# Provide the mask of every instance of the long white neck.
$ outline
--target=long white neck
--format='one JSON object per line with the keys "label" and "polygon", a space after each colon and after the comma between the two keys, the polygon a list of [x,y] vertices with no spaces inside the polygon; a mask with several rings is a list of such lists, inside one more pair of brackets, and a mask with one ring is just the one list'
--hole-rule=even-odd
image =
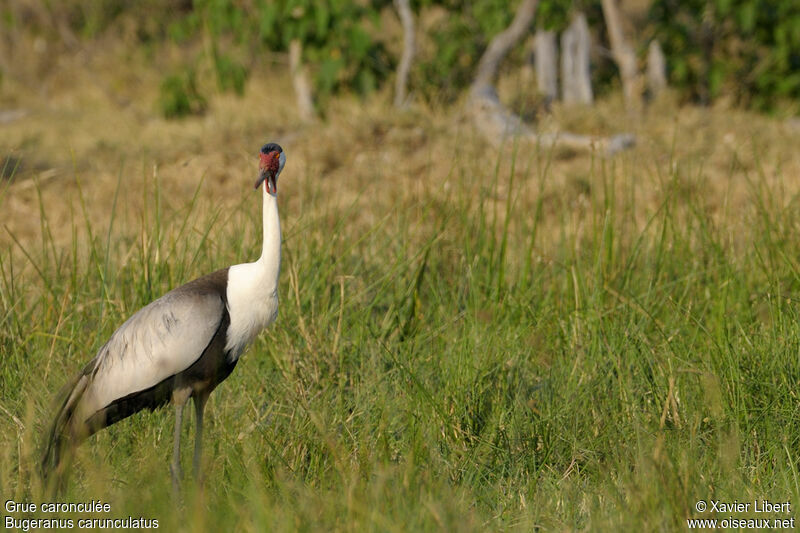
{"label": "long white neck", "polygon": [[281,238],[280,222],[276,195],[269,194],[266,190],[266,183],[261,187],[263,198],[263,237],[262,252],[258,262],[263,270],[264,280],[273,281],[276,287],[280,270],[281,254]]}
{"label": "long white neck", "polygon": [[279,216],[276,196],[266,192],[266,181],[262,187],[263,201],[263,242],[262,253],[258,261],[233,266],[229,269],[227,291],[228,307],[231,321],[227,334],[226,349],[231,360],[236,360],[258,333],[276,319],[278,308],[278,282],[281,258],[281,236]]}

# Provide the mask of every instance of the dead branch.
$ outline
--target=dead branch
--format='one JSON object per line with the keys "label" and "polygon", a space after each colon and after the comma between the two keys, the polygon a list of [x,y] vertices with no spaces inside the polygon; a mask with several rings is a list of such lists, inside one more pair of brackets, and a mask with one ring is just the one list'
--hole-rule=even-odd
{"label": "dead branch", "polygon": [[409,0],[394,0],[394,4],[398,12],[402,24],[404,40],[403,51],[397,71],[397,76],[395,84],[395,94],[394,103],[395,107],[402,107],[406,101],[406,94],[407,81],[412,61],[415,51],[415,31],[413,14],[409,4]]}
{"label": "dead branch", "polygon": [[517,138],[525,142],[538,145],[545,149],[562,148],[578,151],[595,150],[606,156],[611,156],[622,150],[632,147],[635,143],[635,136],[627,133],[619,134],[609,137],[583,135],[569,132],[547,133],[537,133],[518,116],[507,110],[502,104],[492,86],[485,86],[486,94],[472,93],[470,111],[478,129],[491,144],[498,147],[508,139]]}

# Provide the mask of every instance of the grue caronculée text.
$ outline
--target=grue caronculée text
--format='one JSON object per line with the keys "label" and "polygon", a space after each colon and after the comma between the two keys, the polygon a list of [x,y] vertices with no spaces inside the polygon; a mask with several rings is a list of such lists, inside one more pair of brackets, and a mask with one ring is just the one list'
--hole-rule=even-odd
{"label": "grue caroncul\u00e9e text", "polygon": [[63,473],[67,463],[66,458],[79,443],[97,431],[146,408],[151,410],[171,402],[175,407],[173,455],[170,467],[174,489],[178,489],[180,475],[180,440],[183,409],[189,398],[193,398],[196,418],[196,430],[193,466],[195,477],[199,479],[204,406],[210,394],[233,370],[240,356],[255,337],[277,318],[281,236],[277,200],[277,180],[287,160],[279,144],[268,143],[259,152],[259,172],[255,188],[263,187],[263,246],[260,258],[254,262],[235,265],[212,273],[172,290],[138,311],[119,327],[80,373],[64,386],[58,398],[57,411],[50,427],[42,462],[42,470],[46,479],[51,472]]}

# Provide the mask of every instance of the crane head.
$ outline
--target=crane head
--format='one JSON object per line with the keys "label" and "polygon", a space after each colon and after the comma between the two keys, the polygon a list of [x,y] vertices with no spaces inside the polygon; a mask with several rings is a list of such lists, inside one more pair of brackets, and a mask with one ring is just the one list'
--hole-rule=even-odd
{"label": "crane head", "polygon": [[261,149],[259,155],[259,173],[258,178],[255,183],[255,188],[258,189],[262,182],[265,182],[266,193],[277,194],[277,179],[285,164],[286,158],[281,147],[275,143],[267,143]]}

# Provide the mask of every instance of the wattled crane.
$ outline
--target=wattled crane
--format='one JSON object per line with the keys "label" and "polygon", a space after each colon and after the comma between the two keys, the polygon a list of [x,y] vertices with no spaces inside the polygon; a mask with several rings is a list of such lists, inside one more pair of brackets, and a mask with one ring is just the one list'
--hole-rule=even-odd
{"label": "wattled crane", "polygon": [[199,478],[204,407],[210,394],[233,370],[240,356],[252,340],[277,318],[281,236],[277,200],[277,180],[287,160],[279,144],[268,143],[259,152],[259,171],[255,189],[263,185],[263,245],[261,257],[255,262],[235,265],[212,273],[172,290],[138,311],[119,327],[80,373],[62,388],[58,402],[58,409],[51,424],[42,461],[43,474],[63,473],[72,449],[94,433],[145,408],[153,409],[171,402],[175,407],[173,455],[170,467],[174,488],[178,488],[180,475],[180,440],[183,409],[189,398],[193,398],[196,420],[196,431],[193,464],[195,476]]}

